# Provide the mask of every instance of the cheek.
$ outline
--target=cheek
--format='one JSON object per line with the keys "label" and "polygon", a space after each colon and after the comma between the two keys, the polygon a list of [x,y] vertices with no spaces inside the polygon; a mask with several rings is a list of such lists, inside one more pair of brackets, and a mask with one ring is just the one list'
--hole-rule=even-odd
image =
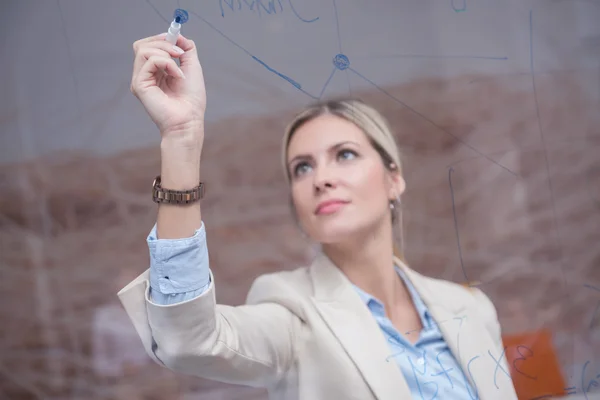
{"label": "cheek", "polygon": [[301,217],[306,214],[310,210],[311,204],[311,198],[310,185],[307,185],[305,182],[301,181],[292,184],[291,192],[294,206],[299,217]]}
{"label": "cheek", "polygon": [[355,194],[362,200],[370,202],[368,203],[380,201],[381,198],[386,196],[385,185],[385,177],[380,168],[375,165],[363,165],[362,168],[357,168],[350,174],[348,174],[348,182],[355,190]]}

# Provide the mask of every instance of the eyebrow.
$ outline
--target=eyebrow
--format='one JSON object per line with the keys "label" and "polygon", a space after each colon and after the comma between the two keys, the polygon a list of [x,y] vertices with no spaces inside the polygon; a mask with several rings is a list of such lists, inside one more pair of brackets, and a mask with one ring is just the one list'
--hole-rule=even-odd
{"label": "eyebrow", "polygon": [[[347,144],[353,144],[359,147],[360,147],[359,143],[352,141],[344,141],[335,144],[329,147],[328,151],[330,152],[334,150],[336,150],[343,146]],[[294,161],[299,160],[311,159],[312,157],[311,155],[307,154],[300,154],[291,159],[288,163],[288,167],[291,166]]]}

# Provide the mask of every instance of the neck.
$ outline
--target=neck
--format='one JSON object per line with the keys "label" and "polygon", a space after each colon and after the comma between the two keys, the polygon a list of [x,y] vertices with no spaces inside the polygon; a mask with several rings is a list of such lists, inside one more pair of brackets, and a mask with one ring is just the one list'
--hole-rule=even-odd
{"label": "neck", "polygon": [[391,226],[384,226],[375,233],[371,232],[367,235],[349,243],[339,243],[323,245],[323,252],[348,278],[356,286],[380,300],[388,311],[393,309],[400,305],[410,304],[411,300],[408,291],[394,268],[393,251],[393,244]]}

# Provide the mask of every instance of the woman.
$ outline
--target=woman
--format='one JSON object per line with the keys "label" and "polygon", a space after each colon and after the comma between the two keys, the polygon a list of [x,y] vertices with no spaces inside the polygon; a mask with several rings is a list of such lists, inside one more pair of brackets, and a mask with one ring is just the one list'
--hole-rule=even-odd
{"label": "woman", "polygon": [[[383,118],[369,106],[357,101],[335,101],[308,108],[290,124],[284,137],[283,156],[284,171],[290,185],[293,208],[301,229],[323,248],[310,267],[263,275],[254,280],[245,305],[237,307],[215,304],[215,284],[210,270],[199,200],[182,205],[160,200],[157,221],[148,238],[152,266],[118,293],[147,351],[156,362],[173,370],[225,382],[268,388],[271,399],[516,399],[504,356],[495,307],[481,291],[422,276],[405,265],[393,252],[393,225],[405,186],[398,150]],[[206,100],[203,76],[194,42],[181,36],[174,48],[160,35],[136,41],[132,89],[162,133],[160,190],[198,191]],[[172,58],[179,57],[181,70]]]}

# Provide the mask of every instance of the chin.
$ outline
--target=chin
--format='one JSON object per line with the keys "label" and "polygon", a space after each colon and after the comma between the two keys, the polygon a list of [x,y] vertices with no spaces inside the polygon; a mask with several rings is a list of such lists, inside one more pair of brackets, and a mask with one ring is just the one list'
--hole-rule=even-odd
{"label": "chin", "polygon": [[364,230],[361,224],[356,221],[350,221],[342,218],[333,220],[320,222],[317,226],[314,226],[313,235],[311,235],[313,239],[323,244],[330,244],[343,242],[351,239]]}

